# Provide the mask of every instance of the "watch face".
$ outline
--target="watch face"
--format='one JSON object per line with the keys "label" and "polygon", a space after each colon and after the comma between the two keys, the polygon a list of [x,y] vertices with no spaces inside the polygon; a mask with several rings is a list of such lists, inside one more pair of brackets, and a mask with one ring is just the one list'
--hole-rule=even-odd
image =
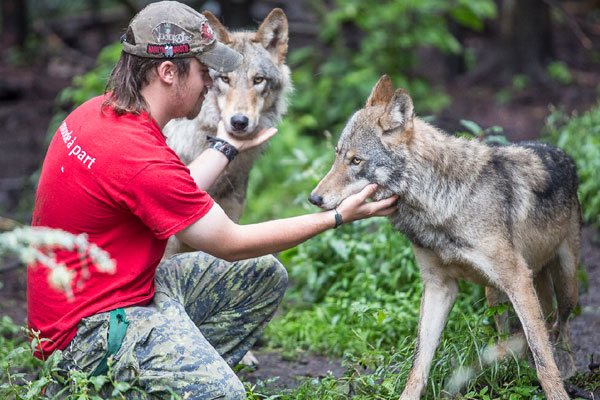
{"label": "watch face", "polygon": [[210,148],[212,148],[224,154],[228,159],[231,162],[235,157],[238,153],[238,150],[234,146],[227,142],[219,138],[209,137],[208,140],[210,144]]}

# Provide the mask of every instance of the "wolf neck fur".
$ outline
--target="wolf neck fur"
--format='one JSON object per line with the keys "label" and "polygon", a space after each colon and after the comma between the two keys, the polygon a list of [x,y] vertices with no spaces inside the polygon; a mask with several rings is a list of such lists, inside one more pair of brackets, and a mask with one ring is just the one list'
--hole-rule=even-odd
{"label": "wolf neck fur", "polygon": [[401,200],[412,209],[419,210],[440,219],[440,224],[455,216],[465,204],[466,196],[471,190],[465,190],[477,180],[485,163],[480,160],[491,159],[491,149],[485,145],[473,140],[448,135],[422,120],[415,118],[411,141],[408,145],[411,156],[405,158],[406,184],[402,191],[394,191],[401,195]]}

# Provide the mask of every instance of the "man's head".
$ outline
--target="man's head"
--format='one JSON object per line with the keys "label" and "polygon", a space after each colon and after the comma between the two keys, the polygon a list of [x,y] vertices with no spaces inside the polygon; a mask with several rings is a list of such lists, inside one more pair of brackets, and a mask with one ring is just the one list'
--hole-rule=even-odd
{"label": "man's head", "polygon": [[242,56],[218,41],[206,18],[200,13],[186,5],[175,1],[162,1],[148,5],[133,18],[123,39],[123,52],[146,58],[171,59],[196,57],[202,63],[219,72],[230,72],[237,68],[242,62]]}
{"label": "man's head", "polygon": [[[115,67],[108,82],[106,90],[113,91],[105,103],[114,107],[117,112],[129,112],[138,113],[143,110],[147,110],[147,105],[140,91],[146,86],[164,63],[174,67],[180,81],[188,77],[190,69],[207,66],[221,72],[228,72],[237,68],[242,62],[241,55],[218,41],[207,20],[204,16],[185,4],[174,1],[162,1],[148,5],[132,19],[126,32],[122,37],[123,49],[120,60]],[[192,62],[193,58],[197,59],[200,63]],[[210,84],[209,78],[205,83]]]}

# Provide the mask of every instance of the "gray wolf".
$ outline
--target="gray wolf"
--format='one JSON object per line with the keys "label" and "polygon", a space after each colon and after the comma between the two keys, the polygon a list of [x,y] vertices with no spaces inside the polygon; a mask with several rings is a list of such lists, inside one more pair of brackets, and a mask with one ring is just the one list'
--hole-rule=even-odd
{"label": "gray wolf", "polygon": [[[568,319],[578,300],[576,271],[579,253],[581,217],[577,193],[577,174],[573,161],[561,150],[546,144],[531,142],[505,146],[489,146],[479,141],[448,135],[413,115],[413,102],[405,89],[394,90],[390,77],[382,76],[373,89],[364,107],[352,116],[343,130],[336,148],[336,157],[332,168],[310,195],[309,200],[323,209],[333,209],[345,198],[357,192],[370,182],[379,184],[374,200],[398,194],[397,211],[389,217],[394,226],[411,240],[424,286],[420,310],[420,318],[413,362],[401,399],[418,399],[424,389],[434,353],[439,342],[445,321],[457,295],[459,278],[486,286],[487,301],[493,305],[509,298],[520,321],[535,363],[539,379],[548,399],[567,399],[558,366],[564,377],[572,375],[575,369],[571,355]],[[555,363],[545,321],[552,322],[558,344]],[[557,303],[557,314],[553,313],[553,298]]]}
{"label": "gray wolf", "polygon": [[[167,138],[167,143],[178,155],[185,164],[191,163],[207,146],[206,135],[216,135],[218,121],[222,119],[228,132],[241,139],[252,139],[259,130],[276,125],[287,110],[287,96],[291,89],[290,69],[285,62],[288,46],[288,21],[282,9],[275,8],[265,19],[256,32],[229,32],[211,12],[203,11],[218,40],[243,55],[243,64],[231,73],[221,73],[211,70],[213,84],[206,96],[199,115],[194,120],[180,119],[172,121],[165,126],[164,133]],[[243,213],[250,170],[266,145],[239,154],[227,167],[208,192],[223,209],[232,220],[238,222]],[[172,237],[166,250],[165,257],[184,250],[191,250]]]}

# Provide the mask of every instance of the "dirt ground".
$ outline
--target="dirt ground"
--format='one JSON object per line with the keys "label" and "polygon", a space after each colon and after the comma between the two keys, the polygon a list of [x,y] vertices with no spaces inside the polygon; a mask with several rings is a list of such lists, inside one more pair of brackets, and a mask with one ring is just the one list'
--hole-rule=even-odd
{"label": "dirt ground", "polygon": [[[0,215],[15,218],[18,203],[24,186],[28,185],[29,177],[39,166],[44,156],[46,131],[55,109],[55,98],[61,89],[69,85],[73,76],[84,71],[90,57],[79,63],[71,57],[68,63],[58,55],[20,65],[12,65],[0,60]],[[474,121],[484,128],[495,125],[503,126],[507,137],[513,141],[535,139],[540,135],[551,104],[567,111],[584,111],[597,101],[597,87],[600,82],[600,72],[584,68],[572,70],[574,81],[572,85],[553,90],[530,88],[515,93],[507,104],[500,104],[493,98],[499,89],[482,84],[474,85],[465,80],[457,80],[448,85],[447,91],[452,100],[452,105],[441,113],[442,117],[456,120],[465,119]],[[594,228],[586,227],[583,231],[581,262],[589,282],[588,290],[582,284],[580,298],[581,314],[573,317],[570,327],[577,370],[587,372],[592,355],[596,364],[600,359],[600,265],[600,235]],[[287,361],[276,352],[256,350],[261,365],[256,371],[242,373],[249,381],[264,380],[278,376],[277,386],[292,387],[298,384],[300,378],[325,376],[330,370],[337,377],[344,373],[339,361],[305,353],[293,361]],[[8,315],[18,324],[26,324],[26,282],[24,268],[11,268],[13,259],[0,260],[0,317]],[[27,223],[27,215],[19,215],[20,219]]]}

